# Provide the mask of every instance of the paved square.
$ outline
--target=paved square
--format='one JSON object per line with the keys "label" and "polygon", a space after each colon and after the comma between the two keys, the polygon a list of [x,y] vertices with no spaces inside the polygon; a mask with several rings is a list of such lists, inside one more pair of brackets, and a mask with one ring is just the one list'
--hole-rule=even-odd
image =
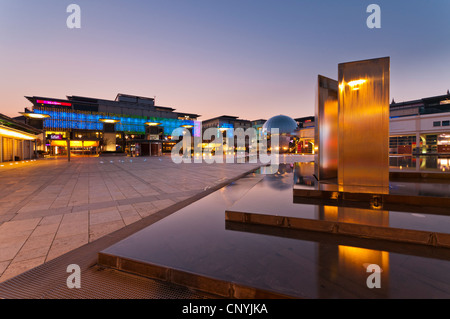
{"label": "paved square", "polygon": [[6,163],[0,169],[0,283],[19,274],[132,223],[136,222],[156,212],[260,166],[259,164],[209,164],[205,163],[175,164],[169,156],[132,158],[128,157],[72,157],[71,162],[64,158],[33,161],[10,165]]}

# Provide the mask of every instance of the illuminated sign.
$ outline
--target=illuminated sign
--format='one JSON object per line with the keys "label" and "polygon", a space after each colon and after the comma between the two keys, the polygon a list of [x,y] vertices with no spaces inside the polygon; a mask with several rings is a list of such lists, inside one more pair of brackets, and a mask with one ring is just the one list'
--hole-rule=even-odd
{"label": "illuminated sign", "polygon": [[71,103],[63,102],[52,101],[44,100],[36,100],[37,103],[40,104],[56,105],[63,106],[69,106],[73,105]]}
{"label": "illuminated sign", "polygon": [[54,140],[60,140],[64,137],[60,134],[51,134],[50,136],[49,134],[49,139]]}
{"label": "illuminated sign", "polygon": [[[98,147],[99,143],[98,141],[88,141],[72,140],[74,141],[70,141],[70,146],[73,147]],[[59,141],[55,140],[51,142],[51,146],[58,146],[67,147],[67,141]]]}

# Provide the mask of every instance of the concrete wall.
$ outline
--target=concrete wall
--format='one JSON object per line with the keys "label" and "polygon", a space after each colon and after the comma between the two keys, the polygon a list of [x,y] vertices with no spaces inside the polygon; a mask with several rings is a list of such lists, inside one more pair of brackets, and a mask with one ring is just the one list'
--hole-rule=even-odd
{"label": "concrete wall", "polygon": [[[450,126],[442,126],[442,121],[450,121],[450,113],[440,113],[436,114],[430,114],[408,117],[392,118],[390,121],[390,136],[403,135],[407,135],[411,134],[413,135],[417,133],[421,134],[430,133],[437,133],[450,132]],[[441,126],[433,126],[433,122],[441,121]]]}

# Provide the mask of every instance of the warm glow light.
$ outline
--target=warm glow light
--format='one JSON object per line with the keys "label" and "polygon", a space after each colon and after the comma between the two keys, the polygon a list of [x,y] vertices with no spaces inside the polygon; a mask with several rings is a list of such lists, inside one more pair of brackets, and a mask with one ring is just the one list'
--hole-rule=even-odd
{"label": "warm glow light", "polygon": [[180,127],[187,128],[191,128],[194,126],[192,125],[183,125]]}
{"label": "warm glow light", "polygon": [[380,251],[363,248],[347,246],[342,246],[340,245],[338,249],[339,259],[339,264],[340,268],[344,269],[352,273],[357,273],[360,268],[365,266],[365,264],[371,264],[373,263],[379,265],[381,269],[385,276],[389,276],[389,252],[384,251]]}
{"label": "warm glow light", "polygon": [[107,123],[116,123],[120,122],[120,120],[112,119],[99,119],[100,122]]}
{"label": "warm glow light", "polygon": [[83,147],[96,147],[100,144],[99,143],[98,141],[84,141],[83,145],[85,146]]}
{"label": "warm glow light", "polygon": [[36,138],[36,137],[30,134],[23,133],[18,131],[3,127],[0,127],[0,135],[8,136],[13,137],[20,138],[18,139],[35,140]]}
{"label": "warm glow light", "polygon": [[154,122],[146,122],[145,124],[149,126],[157,126],[161,124],[162,123]]}
{"label": "warm glow light", "polygon": [[[74,140],[70,141],[70,146],[73,147],[97,147],[99,143],[98,141],[85,141]],[[51,142],[51,146],[54,146],[67,147],[67,141],[65,140],[54,140]]]}
{"label": "warm glow light", "polygon": [[35,113],[27,112],[18,112],[21,114],[26,117],[30,118],[37,119],[49,118],[50,116],[51,115]]}
{"label": "warm glow light", "polygon": [[348,82],[348,84],[350,87],[354,87],[355,86],[360,85],[366,82],[368,80],[361,79],[360,80],[356,80]]}

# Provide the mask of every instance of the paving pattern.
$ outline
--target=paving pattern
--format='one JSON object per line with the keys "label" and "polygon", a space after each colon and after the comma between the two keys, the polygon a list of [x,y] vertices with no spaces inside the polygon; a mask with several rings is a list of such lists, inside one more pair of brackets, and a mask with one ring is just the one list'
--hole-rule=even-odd
{"label": "paving pattern", "polygon": [[72,157],[71,162],[64,158],[32,161],[10,165],[4,163],[0,168],[0,282],[4,281],[133,223],[235,177],[257,168],[261,164],[226,164],[211,164],[203,163],[175,164],[169,156],[136,158],[124,157]]}

